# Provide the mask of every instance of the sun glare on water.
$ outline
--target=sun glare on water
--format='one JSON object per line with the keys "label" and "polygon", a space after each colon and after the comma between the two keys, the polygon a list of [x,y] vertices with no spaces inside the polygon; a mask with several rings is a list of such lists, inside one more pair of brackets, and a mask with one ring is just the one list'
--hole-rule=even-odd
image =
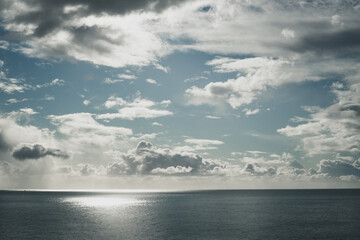
{"label": "sun glare on water", "polygon": [[64,202],[70,203],[75,205],[79,205],[85,207],[119,207],[123,206],[124,207],[136,205],[141,205],[147,203],[145,202],[147,201],[129,197],[113,196],[84,196],[80,197],[73,197],[64,199]]}

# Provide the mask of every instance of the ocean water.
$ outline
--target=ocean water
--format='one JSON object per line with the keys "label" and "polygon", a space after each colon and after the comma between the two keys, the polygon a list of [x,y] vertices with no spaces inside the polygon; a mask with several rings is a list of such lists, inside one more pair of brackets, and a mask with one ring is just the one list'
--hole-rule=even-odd
{"label": "ocean water", "polygon": [[135,192],[104,193],[94,192],[44,192],[0,191],[0,239],[182,239],[317,239],[360,239],[360,190],[218,190],[214,191],[158,192]]}

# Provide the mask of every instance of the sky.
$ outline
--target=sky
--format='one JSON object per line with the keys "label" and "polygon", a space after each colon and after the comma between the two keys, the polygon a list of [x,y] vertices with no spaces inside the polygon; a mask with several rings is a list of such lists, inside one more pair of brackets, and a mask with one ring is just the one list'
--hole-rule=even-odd
{"label": "sky", "polygon": [[172,0],[91,1],[87,0],[0,0],[0,189],[211,189],[248,188],[360,188],[360,3],[356,0],[311,1],[203,0],[188,1]]}

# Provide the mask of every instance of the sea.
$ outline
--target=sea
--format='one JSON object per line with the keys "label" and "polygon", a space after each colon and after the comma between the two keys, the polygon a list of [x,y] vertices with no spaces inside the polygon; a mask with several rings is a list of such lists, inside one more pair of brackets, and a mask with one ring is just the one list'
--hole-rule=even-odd
{"label": "sea", "polygon": [[99,192],[81,191],[0,191],[0,239],[154,239],[264,239],[268,240],[277,239],[324,239],[329,240],[334,239],[341,240],[348,239],[355,240],[360,239],[360,189],[320,189],[315,190],[218,190],[158,192],[124,191]]}

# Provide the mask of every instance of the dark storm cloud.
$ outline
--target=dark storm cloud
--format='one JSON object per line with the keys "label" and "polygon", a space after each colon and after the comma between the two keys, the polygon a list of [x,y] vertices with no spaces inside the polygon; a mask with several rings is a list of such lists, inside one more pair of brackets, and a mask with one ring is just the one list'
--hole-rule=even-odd
{"label": "dark storm cloud", "polygon": [[149,174],[179,174],[202,175],[207,174],[207,172],[213,170],[217,167],[223,168],[224,166],[216,162],[204,160],[203,158],[197,155],[190,155],[173,153],[169,151],[165,151],[161,149],[154,148],[151,143],[145,142],[140,142],[135,150],[127,154],[122,154],[120,162],[112,163],[109,164],[107,170],[108,175],[117,176],[115,175],[136,174],[144,175]]}
{"label": "dark storm cloud", "polygon": [[46,156],[50,156],[60,158],[69,158],[68,154],[59,149],[46,148],[41,145],[37,144],[36,144],[32,146],[22,146],[15,149],[12,155],[15,158],[19,160],[34,159],[38,159]]}
{"label": "dark storm cloud", "polygon": [[353,175],[359,177],[360,177],[360,169],[358,168],[358,164],[357,160],[353,165],[347,162],[338,160],[322,160],[319,165],[319,173],[325,173],[329,175],[329,176],[338,177],[342,176]]}
{"label": "dark storm cloud", "polygon": [[349,51],[360,50],[360,27],[355,27],[357,28],[346,29],[334,32],[334,31],[323,32],[317,33],[312,33],[308,34],[301,38],[299,42],[289,48],[292,50],[303,53],[304,52],[313,52],[321,54],[338,53],[344,53],[344,51]]}
{"label": "dark storm cloud", "polygon": [[[121,15],[136,11],[149,11],[160,12],[167,8],[185,2],[180,0],[107,0],[103,1],[83,0],[30,0],[28,1],[19,1],[31,6],[36,7],[36,10],[28,11],[21,14],[20,13],[14,18],[13,22],[27,24],[31,23],[37,26],[34,33],[35,37],[42,37],[56,29],[62,25],[62,22],[76,15],[81,16],[86,16],[91,14],[100,15],[98,14]],[[11,6],[8,1],[0,0],[1,9],[5,10]],[[65,6],[83,6],[74,11],[64,12]]]}

